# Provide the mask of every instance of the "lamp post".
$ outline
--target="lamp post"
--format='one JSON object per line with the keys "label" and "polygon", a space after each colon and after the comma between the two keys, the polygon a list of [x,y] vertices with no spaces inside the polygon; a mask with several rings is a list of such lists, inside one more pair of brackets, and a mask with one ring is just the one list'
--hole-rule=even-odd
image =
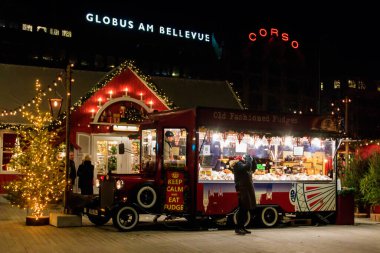
{"label": "lamp post", "polygon": [[71,68],[74,66],[72,64],[68,64],[66,70],[66,78],[65,82],[66,88],[66,105],[65,109],[66,117],[65,126],[66,130],[65,135],[65,147],[66,149],[65,154],[66,152],[65,159],[65,181],[64,202],[64,213],[69,213],[68,203],[70,191],[70,187],[68,183],[69,172],[70,168],[70,161],[69,157],[70,149],[70,121],[71,109],[70,111],[71,105],[71,96],[72,72]]}
{"label": "lamp post", "polygon": [[[350,99],[346,96],[343,102],[345,105],[345,116],[344,120],[345,128],[345,135],[348,136],[348,105],[351,101],[351,99]],[[348,165],[349,151],[349,143],[347,138],[346,137],[345,146],[345,155],[346,169],[348,169]]]}

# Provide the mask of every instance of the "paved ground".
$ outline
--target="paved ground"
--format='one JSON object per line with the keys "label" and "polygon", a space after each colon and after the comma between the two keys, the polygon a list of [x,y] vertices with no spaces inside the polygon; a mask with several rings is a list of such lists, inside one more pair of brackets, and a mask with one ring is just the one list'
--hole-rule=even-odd
{"label": "paved ground", "polygon": [[0,253],[17,252],[36,252],[40,253],[49,252],[68,252],[72,253],[83,252],[94,252],[111,253],[130,252],[137,253],[142,252],[147,253],[152,252],[156,253],[217,252],[232,252],[236,253],[255,252],[265,253],[270,252],[325,253],[380,252],[380,223],[372,222],[365,218],[356,219],[355,225],[339,226],[335,225],[321,226],[305,226],[273,228],[269,229],[263,228],[254,228],[252,235],[239,236],[234,234],[233,230],[223,230],[191,229],[185,224],[178,227],[180,223],[160,222],[153,226],[150,221],[151,217],[147,216],[142,217],[143,223],[136,231],[123,233],[116,230],[111,223],[101,227],[94,226],[84,217],[82,227],[58,228],[49,225],[45,226],[25,226],[26,211],[11,206],[0,197]]}

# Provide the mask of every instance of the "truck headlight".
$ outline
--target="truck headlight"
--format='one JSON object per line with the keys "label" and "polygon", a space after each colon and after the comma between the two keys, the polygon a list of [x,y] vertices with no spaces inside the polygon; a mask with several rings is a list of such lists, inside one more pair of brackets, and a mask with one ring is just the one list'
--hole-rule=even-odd
{"label": "truck headlight", "polygon": [[98,189],[100,186],[100,181],[101,180],[97,179],[95,181],[95,185]]}
{"label": "truck headlight", "polygon": [[122,188],[124,184],[123,180],[117,180],[116,183],[116,189],[119,190]]}

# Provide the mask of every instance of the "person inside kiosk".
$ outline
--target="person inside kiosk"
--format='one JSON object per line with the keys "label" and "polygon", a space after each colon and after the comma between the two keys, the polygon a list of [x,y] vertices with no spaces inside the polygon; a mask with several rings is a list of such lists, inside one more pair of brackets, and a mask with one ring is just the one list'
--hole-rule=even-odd
{"label": "person inside kiosk", "polygon": [[164,168],[184,168],[186,164],[186,130],[182,128],[173,128],[169,129],[164,130],[163,153],[164,163]]}
{"label": "person inside kiosk", "polygon": [[164,149],[164,160],[174,160],[173,150],[172,147],[174,139],[174,135],[172,131],[167,131],[165,132]]}

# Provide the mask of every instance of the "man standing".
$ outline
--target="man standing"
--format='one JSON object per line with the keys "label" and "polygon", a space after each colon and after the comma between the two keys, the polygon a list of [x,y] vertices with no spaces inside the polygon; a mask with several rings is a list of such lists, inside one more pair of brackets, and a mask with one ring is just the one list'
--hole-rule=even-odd
{"label": "man standing", "polygon": [[77,175],[74,159],[74,152],[71,151],[69,154],[69,164],[70,172],[69,170],[70,186],[70,190],[72,191],[75,184],[76,175]]}
{"label": "man standing", "polygon": [[251,232],[246,229],[244,225],[246,218],[247,213],[255,208],[256,208],[256,201],[254,189],[253,185],[252,174],[256,168],[252,168],[252,156],[245,154],[242,159],[238,159],[231,163],[231,168],[233,169],[235,185],[235,188],[238,195],[238,199],[239,207],[237,215],[237,223],[235,229],[235,234],[241,235],[250,234]]}
{"label": "man standing", "polygon": [[172,150],[172,144],[174,139],[174,135],[172,131],[166,131],[165,133],[164,148],[163,153],[164,151],[164,160],[174,160],[174,158]]}

